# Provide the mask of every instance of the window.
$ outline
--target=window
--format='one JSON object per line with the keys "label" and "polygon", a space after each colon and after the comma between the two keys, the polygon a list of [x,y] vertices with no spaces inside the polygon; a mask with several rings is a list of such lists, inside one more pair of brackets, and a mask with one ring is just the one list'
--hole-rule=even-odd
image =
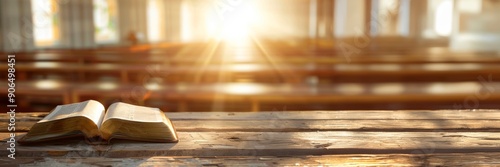
{"label": "window", "polygon": [[436,10],[435,15],[434,29],[437,35],[443,36],[447,36],[451,35],[452,30],[453,10],[453,4],[452,0],[443,0],[439,5]]}
{"label": "window", "polygon": [[400,3],[402,3],[398,0],[380,0],[378,6],[378,16],[379,20],[383,25],[380,29],[379,34],[382,35],[397,35],[399,22],[401,21],[399,17],[400,13]]}
{"label": "window", "polygon": [[181,12],[181,40],[184,42],[191,41],[193,37],[192,27],[191,12],[191,6],[190,1],[182,1]]}
{"label": "window", "polygon": [[150,42],[156,42],[161,41],[163,36],[161,31],[164,26],[163,25],[163,21],[161,16],[163,11],[163,10],[159,7],[164,6],[161,0],[149,0],[148,3],[147,12],[148,20],[147,18],[148,34],[148,38]]}
{"label": "window", "polygon": [[[423,36],[430,39],[446,37],[451,35],[453,28],[453,20],[454,0],[428,0],[427,5],[427,23],[426,21],[427,26],[423,32]],[[475,5],[469,3],[464,7],[468,9],[472,7],[476,8]],[[475,2],[472,0],[465,0],[463,1],[457,1],[457,2]],[[460,10],[460,3],[458,3],[457,6]]]}
{"label": "window", "polygon": [[57,13],[57,3],[53,0],[32,0],[32,15],[34,27],[34,40],[36,46],[48,46],[55,45],[59,38],[59,19]]}
{"label": "window", "polygon": [[116,0],[93,0],[94,10],[94,17],[95,35],[95,39],[96,43],[110,43],[118,41],[118,35],[117,28],[118,30],[117,19],[117,5]]}
{"label": "window", "polygon": [[410,4],[410,0],[379,0],[377,5],[371,8],[376,11],[376,22],[381,23],[378,25],[376,34],[383,36],[409,36]]}

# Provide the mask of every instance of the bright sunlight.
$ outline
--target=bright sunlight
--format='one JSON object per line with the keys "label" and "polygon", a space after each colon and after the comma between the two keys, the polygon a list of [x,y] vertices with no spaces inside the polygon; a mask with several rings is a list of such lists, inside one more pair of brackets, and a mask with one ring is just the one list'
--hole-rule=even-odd
{"label": "bright sunlight", "polygon": [[214,5],[215,5],[215,12],[213,12],[211,16],[207,17],[207,31],[211,34],[213,34],[212,37],[226,41],[235,41],[248,40],[249,36],[254,32],[253,28],[259,20],[258,10],[254,9],[256,5],[254,1],[242,1],[239,3],[230,3],[226,1],[216,1]]}

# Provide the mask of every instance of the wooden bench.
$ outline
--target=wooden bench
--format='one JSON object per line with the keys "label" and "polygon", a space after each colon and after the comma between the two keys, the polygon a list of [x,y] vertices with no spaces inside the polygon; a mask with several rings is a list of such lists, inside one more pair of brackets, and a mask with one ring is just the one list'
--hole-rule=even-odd
{"label": "wooden bench", "polygon": [[[268,42],[264,41],[260,46],[262,51],[263,50],[274,57],[280,62],[301,63],[299,62],[328,64],[347,63],[406,63],[468,63],[479,62],[486,63],[499,62],[500,58],[499,54],[494,52],[476,52],[472,51],[464,52],[455,52],[446,47],[425,47],[421,48],[409,45],[413,47],[397,47],[391,48],[393,44],[386,45],[390,47],[367,46],[365,47],[350,46],[354,48],[343,49],[339,44],[332,41],[286,42]],[[379,45],[377,40],[371,42]],[[327,43],[319,45],[317,43]],[[400,51],[391,51],[395,49]]]}
{"label": "wooden bench", "polygon": [[[200,112],[166,113],[178,131],[180,142],[173,144],[136,142],[132,141],[112,141],[112,145],[88,145],[80,139],[63,141],[58,143],[36,146],[25,146],[16,144],[15,161],[7,157],[8,151],[1,151],[1,166],[23,165],[30,166],[64,166],[68,165],[127,166],[264,166],[378,166],[497,166],[500,162],[498,158],[500,154],[500,110],[438,110],[432,111],[422,110],[420,111],[319,111],[238,113],[232,112]],[[23,136],[35,122],[43,118],[48,113],[16,113],[16,140]],[[10,134],[7,130],[8,115],[1,113],[0,134],[2,141],[1,146],[7,149]]]}
{"label": "wooden bench", "polygon": [[[83,100],[96,98],[101,101],[112,100],[118,100],[142,104],[150,100],[157,100],[163,103],[175,103],[176,108],[171,108],[167,111],[194,111],[200,108],[205,110],[210,109],[215,105],[221,105],[220,110],[225,110],[224,105],[235,104],[242,104],[235,110],[249,110],[254,111],[280,109],[287,110],[340,109],[423,109],[456,108],[495,108],[500,107],[498,103],[500,99],[500,83],[492,82],[485,76],[483,81],[474,82],[430,83],[347,83],[323,85],[271,84],[232,83],[214,84],[166,84],[150,83],[141,85],[129,84],[121,84],[114,82],[80,83],[54,83],[46,88],[41,88],[39,83],[19,83],[19,90],[27,90],[19,94],[30,95],[37,95],[46,94],[66,99],[70,96],[70,102],[78,102]],[[4,89],[8,84],[3,84]],[[42,95],[43,99],[48,98]]]}
{"label": "wooden bench", "polygon": [[[76,50],[42,51],[34,53],[19,53],[17,57],[17,62],[38,62],[42,61],[57,62],[101,63],[110,63],[175,64],[187,64],[191,65],[199,63],[200,59],[207,56],[213,57],[208,62],[217,64],[226,63],[221,59],[224,57],[231,59],[235,57],[240,53],[249,54],[250,60],[246,63],[310,64],[308,63],[329,64],[343,64],[348,63],[352,64],[391,63],[496,63],[500,63],[500,56],[496,53],[457,52],[453,52],[446,48],[439,47],[435,48],[431,47],[423,49],[417,49],[395,54],[385,53],[383,48],[378,51],[365,51],[349,55],[347,55],[342,51],[338,51],[338,48],[331,46],[316,48],[308,46],[302,46],[298,44],[288,44],[285,42],[276,42],[272,43],[266,42],[262,44],[251,44],[248,46],[235,48],[223,43],[215,45],[212,41],[207,43],[187,44],[167,49],[154,49],[135,51],[131,48],[114,49]],[[261,56],[267,56],[272,57],[274,62],[268,62],[271,61]],[[0,60],[7,60],[3,56]]]}
{"label": "wooden bench", "polygon": [[[135,64],[103,63],[84,64],[76,63],[46,62],[37,62],[33,63],[20,63],[16,64],[16,80],[21,81],[34,80],[46,78],[50,76],[58,76],[66,80],[71,81],[89,82],[96,81],[103,77],[112,77],[124,84],[131,83],[143,84],[145,77],[154,78],[161,78],[167,83],[187,82],[188,83],[196,82],[200,83],[227,82],[236,82],[239,78],[254,82],[267,83],[271,82],[278,83],[308,83],[308,79],[312,77],[322,82],[358,82],[362,83],[377,82],[442,82],[477,81],[479,76],[490,76],[497,79],[500,74],[500,66],[492,64],[472,63],[441,63],[419,64],[353,64],[319,65],[312,64],[306,65],[280,65],[250,64],[208,65],[199,67],[195,67],[187,65]],[[218,76],[224,74],[225,76],[224,80],[218,80]],[[0,70],[7,70],[8,66],[3,66]]]}

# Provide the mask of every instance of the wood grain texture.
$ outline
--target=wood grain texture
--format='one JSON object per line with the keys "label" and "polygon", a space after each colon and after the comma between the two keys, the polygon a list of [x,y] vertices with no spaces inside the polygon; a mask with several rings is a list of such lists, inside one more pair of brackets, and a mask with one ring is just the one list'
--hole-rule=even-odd
{"label": "wood grain texture", "polygon": [[[261,112],[257,113],[251,112],[188,112],[178,113],[166,112],[165,114],[172,120],[178,131],[185,132],[206,132],[215,131],[219,132],[232,131],[257,132],[297,132],[320,131],[383,131],[387,132],[420,131],[479,131],[496,132],[500,131],[500,113],[495,110],[439,110],[435,111],[310,111],[288,112]],[[48,113],[16,113],[16,130],[19,132],[27,132],[33,124],[42,119]],[[0,114],[0,127],[7,127],[9,116],[6,114]],[[0,132],[7,132],[7,128],[0,128]]]}
{"label": "wood grain texture", "polygon": [[348,155],[333,155],[311,156],[282,157],[270,156],[240,156],[218,157],[203,157],[181,156],[158,156],[130,158],[115,158],[93,157],[66,158],[62,157],[39,158],[19,158],[14,161],[0,159],[0,166],[15,165],[22,164],[27,167],[36,166],[69,166],[73,165],[80,166],[384,166],[409,167],[432,166],[463,166],[467,167],[486,166],[495,166],[500,164],[500,153],[472,153],[468,154],[458,153],[456,154],[429,154],[423,155],[401,154],[370,154]]}
{"label": "wood grain texture", "polygon": [[[361,110],[345,111],[294,111],[272,112],[164,112],[171,120],[274,120],[278,119],[291,120],[433,120],[496,120],[500,120],[500,110],[480,109],[475,109],[471,110],[381,110],[365,111]],[[47,112],[30,112],[28,113],[16,113],[16,120],[40,120],[48,114]],[[9,119],[8,115],[3,111],[0,115],[0,123]]]}
{"label": "wood grain texture", "polygon": [[[379,154],[400,153],[404,154],[417,153],[461,153],[484,152],[500,152],[500,133],[496,132],[367,132],[337,131],[335,132],[178,132],[180,143],[145,143],[130,141],[115,141],[110,145],[101,145],[93,146],[87,144],[80,139],[70,140],[39,146],[16,146],[16,155],[22,157],[53,156],[80,157],[129,157],[152,156],[270,156],[328,155],[333,154]],[[2,141],[8,139],[8,133],[1,133]],[[7,143],[1,142],[0,147],[7,148]],[[0,156],[6,156],[7,152],[1,152]],[[18,139],[23,134],[17,134]]]}
{"label": "wood grain texture", "polygon": [[[232,131],[253,132],[303,132],[326,131],[378,131],[393,132],[416,131],[463,131],[461,132],[476,131],[500,132],[500,120],[441,120],[437,119],[421,120],[282,120],[277,120],[172,120],[177,131],[184,132],[228,132]],[[31,120],[16,123],[16,132],[27,132],[38,120]],[[8,132],[7,128],[8,122],[0,122],[0,132]]]}
{"label": "wood grain texture", "polygon": [[448,120],[453,119],[461,119],[465,120],[470,119],[500,119],[500,110],[403,110],[399,111],[397,110],[393,111],[387,110],[382,111],[378,110],[374,111],[297,111],[275,112],[184,112],[180,113],[170,112],[165,113],[170,119],[175,120],[185,119],[189,120],[194,119],[217,119],[252,120],[273,120],[277,119],[294,120],[309,120],[307,119],[316,120],[373,120],[377,119],[384,120],[414,120],[437,119],[444,119]]}
{"label": "wood grain texture", "polygon": [[[6,158],[0,158],[0,165],[22,164],[28,166],[65,166],[73,164],[80,166],[113,166],[118,165],[131,166],[177,166],[181,165],[206,166],[331,166],[485,166],[498,166],[500,153],[500,112],[496,110],[438,110],[434,111],[421,110],[417,111],[308,111],[286,112],[188,112],[179,113],[165,112],[177,127],[180,143],[150,143],[119,140],[115,140],[109,145],[89,145],[80,138],[71,139],[33,146],[16,145],[16,162]],[[16,139],[22,137],[33,124],[43,118],[48,113],[16,113]],[[10,134],[5,130],[0,131],[0,147],[7,148],[7,142]],[[9,116],[4,113],[0,115],[0,129],[6,129]],[[0,156],[6,157],[8,152],[1,152]]]}

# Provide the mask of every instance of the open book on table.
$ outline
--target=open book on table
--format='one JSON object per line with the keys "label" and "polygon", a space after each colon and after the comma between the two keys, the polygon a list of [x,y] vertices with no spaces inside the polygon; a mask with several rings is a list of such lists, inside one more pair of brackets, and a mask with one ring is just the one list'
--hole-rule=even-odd
{"label": "open book on table", "polygon": [[117,102],[110,105],[106,111],[103,105],[97,101],[91,100],[83,102],[63,105],[59,105],[55,108],[44,118],[33,126],[28,133],[18,141],[22,144],[32,144],[84,135],[87,141],[103,141],[108,142],[112,139],[120,139],[155,142],[178,142],[178,138],[174,127],[170,120],[166,117],[162,111],[157,108],[153,108],[133,105],[121,102]]}

